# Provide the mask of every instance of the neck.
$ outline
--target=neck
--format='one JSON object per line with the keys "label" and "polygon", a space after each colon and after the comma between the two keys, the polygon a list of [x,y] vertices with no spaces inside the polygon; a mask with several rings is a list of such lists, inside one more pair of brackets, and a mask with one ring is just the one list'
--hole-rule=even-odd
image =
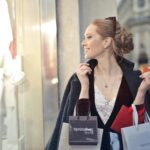
{"label": "neck", "polygon": [[98,72],[103,73],[101,74],[105,74],[105,76],[110,76],[117,73],[120,69],[119,65],[118,64],[114,55],[113,54],[109,55],[111,54],[107,55],[106,54],[104,58],[104,56],[97,58],[98,62],[98,64],[96,68]]}

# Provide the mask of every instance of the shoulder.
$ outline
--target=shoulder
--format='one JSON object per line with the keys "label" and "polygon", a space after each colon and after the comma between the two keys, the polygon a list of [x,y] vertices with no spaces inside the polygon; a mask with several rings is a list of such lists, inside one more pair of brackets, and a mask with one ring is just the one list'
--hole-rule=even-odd
{"label": "shoulder", "polygon": [[124,73],[125,72],[130,72],[132,76],[133,75],[134,76],[135,75],[139,76],[141,73],[141,71],[139,70],[134,70],[134,62],[131,61],[123,57],[117,56],[117,61]]}
{"label": "shoulder", "polygon": [[73,73],[69,79],[68,83],[69,82],[76,81],[80,81],[79,80],[77,76],[76,73]]}
{"label": "shoulder", "polygon": [[66,98],[68,95],[72,90],[73,89],[77,87],[78,88],[80,88],[80,83],[78,78],[75,72],[73,75],[71,75],[70,79],[69,79],[65,89],[63,99],[67,99]]}
{"label": "shoulder", "polygon": [[125,58],[120,56],[116,56],[116,59],[119,65],[123,71],[132,70],[133,70],[134,66],[134,63],[131,61]]}
{"label": "shoulder", "polygon": [[75,72],[74,74],[72,74],[68,81],[67,86],[66,84],[66,88],[71,88],[69,87],[73,84],[71,83],[77,82],[78,84],[79,80]]}
{"label": "shoulder", "polygon": [[142,79],[139,77],[141,75],[141,71],[139,70],[131,70],[133,69],[125,70],[127,69],[123,70],[123,74],[128,81],[129,82],[133,84],[134,83],[138,85],[140,84]]}
{"label": "shoulder", "polygon": [[135,98],[138,88],[139,87],[142,80],[139,76],[140,76],[141,72],[138,70],[126,70],[128,71],[124,71],[123,74],[125,78],[131,93],[133,98]]}

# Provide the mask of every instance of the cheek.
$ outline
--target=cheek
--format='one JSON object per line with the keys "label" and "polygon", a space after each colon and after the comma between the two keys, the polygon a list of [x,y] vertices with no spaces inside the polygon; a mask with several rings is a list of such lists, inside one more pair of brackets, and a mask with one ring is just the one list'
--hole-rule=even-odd
{"label": "cheek", "polygon": [[96,43],[91,51],[93,51],[91,53],[93,54],[91,55],[97,56],[102,54],[105,50],[101,44],[97,43],[97,45]]}
{"label": "cheek", "polygon": [[90,48],[95,49],[97,46],[98,48],[98,43],[95,41],[91,41],[89,44]]}
{"label": "cheek", "polygon": [[102,48],[103,50],[102,44],[101,46],[100,42],[96,42],[98,41],[91,43],[91,46],[92,50],[96,52],[101,51]]}

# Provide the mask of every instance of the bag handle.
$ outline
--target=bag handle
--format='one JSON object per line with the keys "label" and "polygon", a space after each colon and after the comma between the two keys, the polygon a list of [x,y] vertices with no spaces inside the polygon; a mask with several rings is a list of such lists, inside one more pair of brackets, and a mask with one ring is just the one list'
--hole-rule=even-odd
{"label": "bag handle", "polygon": [[[137,110],[135,104],[132,104],[133,114],[133,125],[136,125],[137,127],[138,123],[138,115]],[[145,115],[145,120],[146,122],[150,122],[150,118],[147,112],[145,111],[144,117]]]}
{"label": "bag handle", "polygon": [[133,114],[132,113],[133,121],[133,125],[136,125],[137,127],[138,123],[138,113],[136,108],[134,104],[132,104]]}
{"label": "bag handle", "polygon": [[145,118],[144,117],[145,121],[146,122],[150,122],[150,118],[146,110],[144,114]]}

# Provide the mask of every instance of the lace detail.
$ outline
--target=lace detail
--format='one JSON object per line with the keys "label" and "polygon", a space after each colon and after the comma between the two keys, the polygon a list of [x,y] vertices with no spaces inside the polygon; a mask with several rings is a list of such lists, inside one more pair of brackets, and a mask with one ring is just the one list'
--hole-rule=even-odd
{"label": "lace detail", "polygon": [[111,114],[115,104],[116,98],[115,98],[109,102],[107,101],[105,97],[98,88],[94,85],[95,93],[95,105],[99,115],[101,118],[104,124],[106,124],[106,123],[108,120]]}

